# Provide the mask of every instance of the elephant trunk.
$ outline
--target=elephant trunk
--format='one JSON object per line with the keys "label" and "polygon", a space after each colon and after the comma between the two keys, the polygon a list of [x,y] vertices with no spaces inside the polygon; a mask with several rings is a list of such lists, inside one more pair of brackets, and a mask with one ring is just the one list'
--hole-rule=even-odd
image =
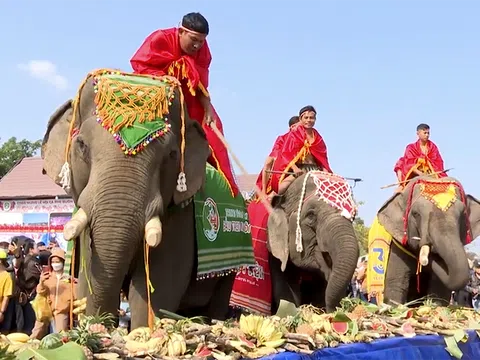
{"label": "elephant trunk", "polygon": [[[104,184],[101,190],[95,193],[94,202],[91,208],[90,221],[91,241],[90,281],[93,291],[91,298],[87,305],[87,314],[93,314],[98,311],[116,313],[118,305],[120,290],[124,279],[130,269],[133,258],[138,252],[138,245],[144,245],[143,238],[146,228],[145,212],[147,200],[147,184],[148,174],[137,167],[130,167],[130,173],[126,176],[111,171],[100,174],[96,183]],[[158,228],[159,221],[153,221],[153,229]],[[149,226],[152,228],[152,221]]]}
{"label": "elephant trunk", "polygon": [[326,242],[328,245],[328,251],[332,260],[332,270],[330,276],[327,280],[328,281],[325,293],[325,298],[326,308],[328,312],[334,311],[336,307],[340,305],[341,299],[346,296],[347,288],[350,283],[355,270],[359,253],[359,247],[353,227],[350,221],[336,214],[326,220],[322,219],[317,228],[317,241],[320,243],[322,237],[325,244],[325,236],[329,237]]}
{"label": "elephant trunk", "polygon": [[439,256],[431,256],[431,262],[432,270],[449,290],[456,291],[465,287],[469,280],[469,272],[467,256],[462,243],[459,238],[454,241],[450,239],[440,239],[441,241],[436,240],[434,245],[436,252]]}

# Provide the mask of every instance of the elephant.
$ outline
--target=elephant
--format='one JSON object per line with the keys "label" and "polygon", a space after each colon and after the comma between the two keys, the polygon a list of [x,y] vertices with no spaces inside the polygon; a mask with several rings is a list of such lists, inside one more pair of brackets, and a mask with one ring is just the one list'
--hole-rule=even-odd
{"label": "elephant", "polygon": [[[403,303],[428,295],[435,295],[441,302],[450,300],[452,291],[457,291],[466,286],[469,280],[469,269],[465,247],[467,235],[467,224],[470,224],[470,234],[473,241],[480,233],[480,202],[471,195],[465,195],[460,183],[455,178],[447,177],[433,180],[431,177],[423,176],[410,181],[403,191],[395,194],[378,210],[378,221],[393,238],[385,275],[384,302]],[[430,197],[422,192],[423,183],[440,182],[440,186],[454,185],[455,197],[449,209],[437,207]],[[423,265],[419,278],[415,279],[419,262]],[[402,240],[405,236],[406,244],[402,247]]]}
{"label": "elephant", "polygon": [[[273,197],[272,202],[273,210],[269,216],[267,225],[268,239],[267,244],[270,255],[269,260],[272,283],[272,308],[273,314],[281,298],[297,305],[311,303],[320,307],[324,307],[330,312],[335,310],[345,296],[355,270],[359,254],[359,246],[351,220],[343,216],[339,210],[328,204],[315,195],[317,189],[313,177],[305,178],[310,174],[306,173],[294,180],[283,195]],[[299,223],[302,231],[302,242],[303,248],[302,252],[297,251],[296,240],[297,218],[299,202],[304,202],[301,207]],[[311,280],[303,282],[303,286],[299,285],[299,278],[306,274]],[[301,197],[303,188],[305,196]]]}
{"label": "elephant", "polygon": [[43,172],[57,183],[61,183],[60,175],[67,154],[71,171],[69,192],[79,210],[65,226],[64,231],[65,238],[76,238],[84,231],[80,241],[76,242],[76,264],[83,263],[78,276],[78,296],[87,298],[86,314],[95,314],[99,310],[117,315],[119,295],[123,283],[127,288],[131,312],[131,329],[146,325],[148,311],[146,273],[144,262],[145,241],[150,245],[149,256],[150,280],[154,290],[151,294],[152,309],[158,314],[159,309],[175,312],[191,313],[222,319],[227,315],[229,298],[235,274],[200,281],[196,281],[196,250],[193,196],[205,183],[205,167],[210,151],[206,136],[201,126],[197,121],[189,119],[185,108],[185,137],[184,168],[187,190],[183,192],[177,190],[177,180],[180,169],[181,129],[181,118],[182,106],[178,86],[169,108],[168,118],[172,128],[134,156],[127,156],[110,133],[99,124],[95,112],[95,88],[94,80],[90,74],[78,94],[78,107],[75,115],[72,100],[68,100],[53,113],[49,120],[42,146]]}

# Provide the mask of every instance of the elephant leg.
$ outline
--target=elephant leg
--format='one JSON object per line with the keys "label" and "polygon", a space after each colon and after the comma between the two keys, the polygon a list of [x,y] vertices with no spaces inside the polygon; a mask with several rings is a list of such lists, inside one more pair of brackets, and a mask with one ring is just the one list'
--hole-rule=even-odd
{"label": "elephant leg", "polygon": [[[151,294],[152,307],[156,314],[161,309],[173,312],[177,312],[180,306],[181,300],[187,290],[191,279],[194,261],[193,224],[193,203],[182,209],[176,209],[163,218],[163,236],[160,245],[154,249],[150,249],[149,260],[150,280],[154,290]],[[136,263],[132,269],[132,278],[130,287],[129,300],[131,311],[131,319],[132,329],[147,325],[147,291],[143,248],[135,258]]]}
{"label": "elephant leg", "polygon": [[307,281],[302,281],[301,286],[302,304],[310,304],[315,306],[319,308],[324,308],[326,305],[325,298],[327,282],[321,277],[315,274],[312,274],[312,279]]}
{"label": "elephant leg", "polygon": [[415,274],[416,263],[411,257],[401,250],[396,245],[392,245],[385,278],[385,302],[392,301],[398,303],[404,304],[407,300],[409,289],[411,276]]}
{"label": "elephant leg", "polygon": [[213,319],[224,320],[227,318],[229,309],[229,303],[232,290],[236,274],[237,273],[231,273],[233,274],[219,278],[216,285],[208,306],[207,313],[208,316]]}
{"label": "elephant leg", "polygon": [[272,314],[276,313],[281,300],[284,300],[293,303],[297,306],[301,306],[301,294],[300,285],[292,281],[289,281],[289,277],[292,264],[288,264],[285,272],[281,272],[281,262],[270,254],[269,255],[269,264],[271,277],[272,289]]}

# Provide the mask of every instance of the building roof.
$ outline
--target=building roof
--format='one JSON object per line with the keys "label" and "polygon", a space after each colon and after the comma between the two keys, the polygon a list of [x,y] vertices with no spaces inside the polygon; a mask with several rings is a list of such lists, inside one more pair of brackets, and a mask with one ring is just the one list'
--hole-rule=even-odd
{"label": "building roof", "polygon": [[39,157],[28,157],[23,159],[0,180],[0,199],[7,199],[20,198],[24,199],[60,197],[66,197],[68,196],[62,188],[54,183],[48,176],[42,173],[43,167],[43,160]]}
{"label": "building roof", "polygon": [[[68,197],[64,190],[53,182],[47,175],[43,175],[43,160],[39,157],[29,157],[23,159],[7,174],[0,180],[0,199],[27,198],[25,199],[35,198],[64,197]],[[237,180],[240,191],[245,195],[245,193],[250,193],[254,188],[257,176],[254,174],[237,175]]]}

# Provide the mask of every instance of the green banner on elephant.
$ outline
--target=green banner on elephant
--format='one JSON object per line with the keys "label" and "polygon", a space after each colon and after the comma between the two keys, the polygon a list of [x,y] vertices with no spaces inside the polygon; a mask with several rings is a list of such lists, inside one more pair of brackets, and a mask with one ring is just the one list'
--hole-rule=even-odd
{"label": "green banner on elephant", "polygon": [[255,265],[251,235],[251,230],[246,206],[241,193],[233,198],[227,182],[223,176],[208,163],[206,169],[206,180],[204,188],[194,196],[195,221],[198,249],[198,261],[197,278],[201,279],[237,271],[245,267]]}

